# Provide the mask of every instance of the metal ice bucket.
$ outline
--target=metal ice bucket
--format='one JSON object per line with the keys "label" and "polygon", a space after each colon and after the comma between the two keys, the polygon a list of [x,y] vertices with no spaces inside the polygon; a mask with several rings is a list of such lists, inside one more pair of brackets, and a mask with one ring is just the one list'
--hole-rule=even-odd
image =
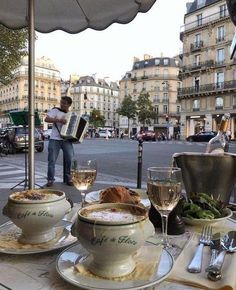
{"label": "metal ice bucket", "polygon": [[233,189],[234,185],[236,181],[236,155],[228,153],[220,154],[192,153],[193,152],[184,152],[180,153],[175,153],[173,156],[173,161],[177,166],[181,168],[184,186],[186,191],[187,197],[192,193],[204,192],[210,195],[213,195],[214,198],[218,198],[224,202],[229,203],[231,193]]}

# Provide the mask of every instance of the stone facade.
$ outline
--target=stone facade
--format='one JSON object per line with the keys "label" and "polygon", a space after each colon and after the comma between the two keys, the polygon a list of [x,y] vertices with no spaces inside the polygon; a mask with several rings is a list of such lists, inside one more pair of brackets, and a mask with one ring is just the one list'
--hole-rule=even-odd
{"label": "stone facade", "polygon": [[[60,98],[61,94],[61,83],[60,74],[59,70],[55,67],[51,60],[45,57],[41,57],[36,59],[35,64],[35,109],[38,113],[43,127],[44,123],[44,119],[47,113],[47,111],[54,107],[59,105]],[[14,78],[10,84],[6,85],[0,84],[0,122],[3,127],[10,123],[9,112],[16,110],[20,111],[24,110],[28,111],[28,58],[24,57],[21,62],[20,66],[15,70],[14,74]],[[45,124],[45,130],[47,125]]]}
{"label": "stone facade", "polygon": [[[141,93],[149,93],[154,109],[157,114],[157,119],[153,121],[152,125],[148,128],[156,131],[165,133],[169,132],[174,137],[174,128],[178,127],[180,116],[180,105],[177,99],[177,91],[181,86],[181,82],[179,78],[180,62],[178,57],[174,58],[166,57],[153,57],[148,55],[144,55],[144,60],[134,59],[132,70],[126,73],[126,74],[120,82],[120,103],[125,98],[123,97],[130,95],[134,101],[137,101],[138,97]],[[140,130],[141,125],[136,118],[136,120],[131,120],[131,134],[133,134]],[[128,118],[120,116],[120,128],[128,128]]]}
{"label": "stone facade", "polygon": [[178,91],[178,98],[181,104],[181,137],[183,138],[203,130],[217,130],[222,116],[225,112],[230,112],[232,117],[230,127],[234,139],[236,132],[236,59],[230,59],[230,47],[232,39],[234,35],[235,28],[230,19],[225,0],[207,0],[203,1],[196,0],[189,5],[187,13],[185,15],[184,25],[181,29],[180,37],[183,43],[183,54],[182,61],[183,65],[181,74],[182,86]]}

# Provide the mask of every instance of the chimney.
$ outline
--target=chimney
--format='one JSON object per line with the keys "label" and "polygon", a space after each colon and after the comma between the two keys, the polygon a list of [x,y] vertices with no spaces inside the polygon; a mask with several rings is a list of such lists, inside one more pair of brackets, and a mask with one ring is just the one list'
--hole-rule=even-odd
{"label": "chimney", "polygon": [[154,57],[152,57],[152,56],[148,54],[144,54],[144,60],[148,60]]}

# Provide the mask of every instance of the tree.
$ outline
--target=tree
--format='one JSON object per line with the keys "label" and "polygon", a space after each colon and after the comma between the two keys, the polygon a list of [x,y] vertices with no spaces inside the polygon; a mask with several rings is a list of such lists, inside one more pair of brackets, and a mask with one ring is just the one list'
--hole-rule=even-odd
{"label": "tree", "polygon": [[89,122],[94,128],[103,127],[104,127],[105,123],[105,119],[103,115],[101,115],[100,111],[96,109],[93,109],[91,113],[89,118]]}
{"label": "tree", "polygon": [[130,136],[130,119],[134,119],[136,115],[137,111],[136,102],[131,99],[133,98],[129,95],[127,96],[125,96],[122,102],[120,107],[117,111],[118,114],[124,116],[128,118],[128,133]]}
{"label": "tree", "polygon": [[156,118],[156,114],[152,105],[152,103],[150,99],[150,95],[147,93],[141,93],[138,98],[137,103],[137,108],[138,114],[137,112],[139,122],[145,126],[147,123],[147,125],[151,125],[151,120],[155,119]]}
{"label": "tree", "polygon": [[16,30],[11,30],[0,25],[0,57],[1,61],[0,70],[0,82],[4,84],[8,84],[11,80],[13,76],[13,72],[16,67],[19,66],[22,57],[27,55],[27,43],[28,35],[26,29]]}

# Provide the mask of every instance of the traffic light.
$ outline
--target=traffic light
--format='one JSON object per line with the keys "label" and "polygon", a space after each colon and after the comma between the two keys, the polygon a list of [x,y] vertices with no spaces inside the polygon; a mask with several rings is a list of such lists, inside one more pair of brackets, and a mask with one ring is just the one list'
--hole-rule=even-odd
{"label": "traffic light", "polygon": [[166,113],[166,121],[168,122],[169,121],[169,117]]}

